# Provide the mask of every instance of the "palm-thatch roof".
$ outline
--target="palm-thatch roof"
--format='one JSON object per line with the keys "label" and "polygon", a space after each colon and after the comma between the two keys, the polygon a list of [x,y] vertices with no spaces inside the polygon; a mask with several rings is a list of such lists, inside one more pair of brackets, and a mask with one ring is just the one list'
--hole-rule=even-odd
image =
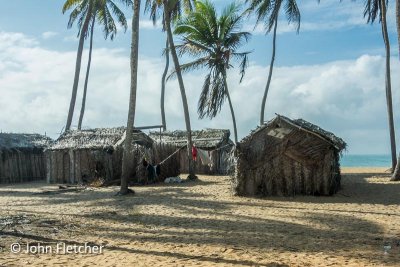
{"label": "palm-thatch roof", "polygon": [[[282,115],[276,114],[276,117],[265,124],[252,131],[250,135],[242,139],[241,143],[244,143],[251,139],[253,135],[261,131],[266,129],[270,129],[269,135],[274,135],[279,137],[279,135],[284,135],[290,133],[280,129],[284,128],[289,129],[293,129],[303,131],[311,134],[321,139],[330,144],[334,147],[339,151],[346,149],[347,145],[344,140],[338,137],[331,132],[325,130],[316,125],[302,119],[291,119]],[[280,130],[273,130],[278,128]]]}
{"label": "palm-thatch roof", "polygon": [[17,149],[19,150],[24,149],[44,149],[52,143],[52,139],[46,136],[38,134],[34,134],[12,133],[0,133],[0,149],[8,149],[6,150]]}
{"label": "palm-thatch roof", "polygon": [[[226,129],[208,129],[201,130],[192,130],[192,138],[193,142],[198,148],[208,150],[220,148],[227,145],[233,145],[233,142],[229,139],[230,135],[230,131]],[[176,131],[156,132],[150,132],[150,136],[154,141],[163,143],[172,144],[178,146],[185,146],[187,143],[187,131],[177,130]]]}
{"label": "palm-thatch roof", "polygon": [[[117,127],[115,128],[100,128],[84,130],[74,130],[63,133],[49,149],[52,150],[77,149],[107,149],[112,148],[114,149],[119,146],[124,142],[126,129],[125,127]],[[153,141],[147,135],[142,132],[138,130],[134,130],[133,135],[133,142],[136,144],[148,147],[152,147]]]}

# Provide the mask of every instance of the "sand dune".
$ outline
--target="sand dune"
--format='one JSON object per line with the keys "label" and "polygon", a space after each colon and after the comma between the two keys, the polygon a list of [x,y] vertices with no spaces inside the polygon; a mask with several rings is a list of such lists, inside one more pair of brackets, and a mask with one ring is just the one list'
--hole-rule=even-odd
{"label": "sand dune", "polygon": [[[0,223],[8,218],[12,223],[5,227],[0,237],[0,266],[215,266],[400,266],[400,217],[400,182],[390,182],[383,168],[343,168],[343,190],[333,197],[307,197],[283,198],[277,197],[262,199],[233,197],[230,193],[229,177],[201,176],[199,181],[176,185],[163,185],[135,187],[136,196],[116,197],[117,187],[80,190],[73,189],[60,193],[56,186],[43,183],[33,183],[0,187]],[[28,243],[35,247],[39,243],[53,247],[62,242],[71,245],[94,245],[105,246],[102,254],[44,254],[10,253],[11,243]],[[390,245],[391,249],[384,255],[384,245]]]}

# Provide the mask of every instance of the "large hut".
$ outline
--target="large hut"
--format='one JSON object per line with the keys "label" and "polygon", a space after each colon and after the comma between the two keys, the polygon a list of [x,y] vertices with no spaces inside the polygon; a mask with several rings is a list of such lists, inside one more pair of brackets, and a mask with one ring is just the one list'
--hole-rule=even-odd
{"label": "large hut", "polygon": [[53,141],[48,137],[37,134],[0,133],[0,183],[17,183],[38,180],[45,179],[46,175],[44,149]]}
{"label": "large hut", "polygon": [[240,142],[237,148],[237,158],[235,174],[233,178],[233,190],[236,195],[256,196],[254,195],[269,196],[275,195],[290,196],[299,194],[306,195],[331,195],[339,191],[341,178],[339,160],[341,151],[346,148],[346,144],[343,140],[332,133],[324,130],[313,124],[301,119],[293,120],[278,114],[274,119],[258,128]]}
{"label": "large hut", "polygon": [[[230,167],[229,158],[234,144],[230,139],[230,131],[225,129],[206,129],[202,130],[196,130],[192,131],[192,137],[193,143],[198,150],[198,154],[202,153],[208,158],[208,162],[203,162],[199,156],[196,160],[196,174],[203,174],[213,175],[222,174],[228,174]],[[189,171],[187,156],[187,131],[175,130],[177,131],[155,132],[151,132],[150,136],[156,143],[166,144],[175,146],[179,150],[180,173],[188,173]]]}
{"label": "large hut", "polygon": [[[122,166],[123,145],[125,138],[126,127],[119,127],[117,128],[101,128],[85,130],[78,130],[68,131],[61,135],[51,147],[46,151],[47,159],[47,181],[50,183],[90,183],[96,180],[101,179],[109,182],[121,178]],[[133,134],[133,147],[135,155],[132,165],[131,176],[135,177],[137,168],[140,164],[143,156],[149,154],[152,148],[153,142],[147,135],[140,131],[135,130]]]}

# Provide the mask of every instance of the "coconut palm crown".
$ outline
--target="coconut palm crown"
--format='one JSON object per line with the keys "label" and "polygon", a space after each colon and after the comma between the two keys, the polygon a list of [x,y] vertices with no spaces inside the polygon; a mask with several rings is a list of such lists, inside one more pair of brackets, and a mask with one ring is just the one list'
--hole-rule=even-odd
{"label": "coconut palm crown", "polygon": [[236,52],[241,45],[249,40],[250,32],[240,31],[244,17],[243,13],[239,13],[241,7],[236,3],[232,3],[225,8],[219,17],[213,4],[209,1],[198,1],[196,4],[196,10],[177,22],[175,30],[175,34],[182,36],[182,43],[176,46],[178,51],[181,56],[186,54],[196,59],[194,61],[181,65],[182,72],[186,72],[197,69],[208,68],[209,71],[205,79],[199,101],[198,106],[198,113],[200,118],[208,117],[213,118],[218,114],[227,96],[227,87],[225,82],[227,69],[232,67],[231,63],[232,59],[240,61],[240,67],[241,79],[243,78],[248,62],[248,54],[251,52]]}
{"label": "coconut palm crown", "polygon": [[245,0],[249,5],[248,10],[254,13],[257,19],[256,24],[263,23],[266,31],[268,33],[273,29],[279,16],[279,13],[283,3],[284,5],[284,11],[286,15],[287,20],[289,24],[294,24],[298,33],[300,28],[301,15],[296,0]]}
{"label": "coconut palm crown", "polygon": [[[196,0],[169,0],[168,3],[168,10],[170,10],[170,16],[172,21],[176,21],[177,19],[181,18],[183,14],[187,14],[191,12],[195,6]],[[146,0],[145,7],[145,13],[150,13],[150,18],[153,22],[153,24],[156,24],[159,17],[162,17],[163,30],[165,30],[165,17],[163,12],[164,0]]]}
{"label": "coconut palm crown", "polygon": [[[69,19],[68,24],[68,28],[71,28],[77,19],[78,33],[79,37],[82,31],[86,39],[89,33],[89,28],[83,28],[83,23],[89,12],[92,20],[96,19],[101,26],[106,40],[109,36],[112,41],[117,33],[117,28],[114,17],[124,29],[125,32],[127,29],[127,22],[126,18],[124,14],[121,10],[115,3],[115,1],[109,0],[67,0],[64,4],[62,11],[64,13],[68,10],[72,9]],[[132,1],[130,0],[117,0],[126,6],[132,6]],[[89,11],[90,1],[94,5]]]}

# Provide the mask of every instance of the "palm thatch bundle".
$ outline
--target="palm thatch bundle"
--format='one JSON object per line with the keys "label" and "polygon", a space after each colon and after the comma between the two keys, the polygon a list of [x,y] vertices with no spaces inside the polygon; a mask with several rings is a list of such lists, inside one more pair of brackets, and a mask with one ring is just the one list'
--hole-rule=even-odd
{"label": "palm thatch bundle", "polygon": [[343,140],[332,133],[324,130],[313,124],[301,119],[293,120],[278,114],[274,119],[258,128],[238,144],[235,173],[232,180],[234,194],[251,196],[258,195],[268,196],[277,195],[285,196],[304,195],[332,195],[340,189],[341,180],[339,159],[341,151],[346,148],[346,144]]}
{"label": "palm thatch bundle", "polygon": [[44,179],[46,176],[44,149],[53,141],[48,137],[37,134],[0,133],[0,183],[11,183],[24,182]]}
{"label": "palm thatch bundle", "polygon": [[[199,149],[206,150],[212,162],[212,165],[204,164],[197,158],[195,169],[197,174],[227,174],[229,169],[228,159],[229,157],[229,153],[232,149],[234,145],[230,138],[230,131],[225,129],[206,129],[202,130],[196,130],[192,131],[192,136],[193,144]],[[181,148],[178,154],[180,169],[180,173],[188,173],[189,169],[187,158],[187,131],[175,130],[177,131],[155,132],[151,132],[149,136],[157,143],[172,146],[177,149]]]}

